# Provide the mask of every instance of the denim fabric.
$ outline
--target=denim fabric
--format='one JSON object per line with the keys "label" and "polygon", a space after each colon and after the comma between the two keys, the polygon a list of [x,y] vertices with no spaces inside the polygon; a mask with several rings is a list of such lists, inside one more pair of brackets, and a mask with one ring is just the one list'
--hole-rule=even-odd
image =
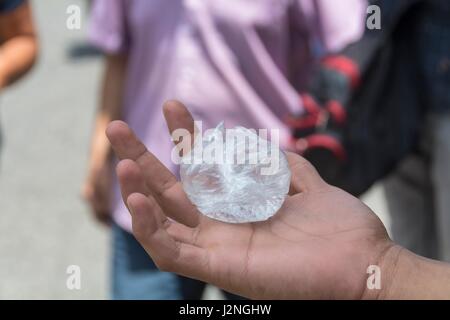
{"label": "denim fabric", "polygon": [[22,4],[26,0],[0,0],[0,13],[1,13],[7,12],[13,10]]}
{"label": "denim fabric", "polygon": [[111,298],[115,300],[163,300],[182,299],[179,279],[176,275],[169,273],[159,271],[158,269],[145,251],[135,239],[133,235],[114,224],[112,228],[113,255],[112,272],[112,287]]}
{"label": "denim fabric", "polygon": [[[136,240],[133,235],[116,224],[113,224],[112,229],[113,254],[112,273],[112,287],[111,298],[115,300],[170,300],[179,299],[198,300],[202,298],[205,287],[205,283],[173,274],[159,271],[151,259],[142,247]],[[223,291],[222,292],[226,300],[242,300],[242,297]]]}

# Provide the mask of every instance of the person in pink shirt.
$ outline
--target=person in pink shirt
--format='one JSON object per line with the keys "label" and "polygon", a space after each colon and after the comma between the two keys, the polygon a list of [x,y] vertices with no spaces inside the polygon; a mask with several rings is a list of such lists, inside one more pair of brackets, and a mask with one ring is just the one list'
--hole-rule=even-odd
{"label": "person in pink shirt", "polygon": [[127,122],[137,135],[172,172],[177,174],[177,167],[171,160],[172,143],[163,118],[161,106],[167,99],[178,99],[187,104],[196,119],[203,121],[203,130],[214,127],[223,120],[228,128],[239,125],[251,128],[279,129],[281,147],[288,148],[291,132],[282,120],[288,115],[302,110],[298,92],[305,89],[308,78],[318,60],[324,55],[335,52],[359,38],[363,33],[366,1],[360,0],[347,0],[339,3],[331,0],[255,0],[96,0],[93,4],[89,40],[106,54],[106,66],[100,106],[96,117],[87,177],[82,190],[98,220],[113,225],[113,242],[112,297],[116,299],[152,299],[199,298],[201,283],[183,282],[175,275],[158,271],[145,252],[131,235],[131,219],[121,197],[119,187],[112,169],[114,163],[110,146],[104,133],[110,120],[121,119]]}

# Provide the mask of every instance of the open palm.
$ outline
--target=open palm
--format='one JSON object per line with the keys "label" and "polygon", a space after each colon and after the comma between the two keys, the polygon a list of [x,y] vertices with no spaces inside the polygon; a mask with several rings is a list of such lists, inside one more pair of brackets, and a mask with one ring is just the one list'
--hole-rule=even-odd
{"label": "open palm", "polygon": [[[311,165],[306,160],[295,154],[288,154],[292,177],[290,194],[277,214],[267,221],[242,224],[230,224],[214,220],[200,214],[184,193],[181,184],[136,137],[124,122],[116,121],[109,125],[107,134],[116,153],[121,160],[117,167],[117,171],[124,200],[131,212],[134,235],[162,270],[174,272],[214,284],[231,292],[253,298],[361,298],[366,292],[367,267],[372,264],[381,264],[384,255],[393,245],[379,219],[359,200],[339,189],[326,184]],[[193,120],[187,109],[178,102],[168,102],[164,108],[169,130],[185,128],[193,133]]]}

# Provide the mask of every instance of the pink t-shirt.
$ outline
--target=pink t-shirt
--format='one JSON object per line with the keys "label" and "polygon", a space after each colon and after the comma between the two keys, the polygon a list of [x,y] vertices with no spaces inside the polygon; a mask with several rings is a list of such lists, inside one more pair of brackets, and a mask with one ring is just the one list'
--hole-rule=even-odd
{"label": "pink t-shirt", "polygon": [[[314,63],[320,56],[340,49],[347,44],[358,39],[363,31],[366,4],[365,0],[200,0],[96,0],[93,7],[89,35],[90,41],[107,53],[128,52],[129,58],[123,109],[123,117],[152,152],[171,170],[177,175],[178,168],[171,160],[172,143],[162,115],[161,106],[166,99],[178,99],[186,104],[197,120],[203,120],[203,130],[213,127],[224,120],[226,127],[242,126],[258,129],[280,129],[281,146],[288,144],[290,133],[282,118],[291,113],[302,109],[297,92],[303,88]],[[114,221],[127,230],[131,229],[130,217],[121,199],[117,181],[113,185],[114,196],[112,205]]]}

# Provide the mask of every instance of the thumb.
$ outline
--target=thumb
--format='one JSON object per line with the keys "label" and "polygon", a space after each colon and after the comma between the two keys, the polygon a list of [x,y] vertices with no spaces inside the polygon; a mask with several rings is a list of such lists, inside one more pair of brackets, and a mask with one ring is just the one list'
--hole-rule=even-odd
{"label": "thumb", "polygon": [[287,152],[287,158],[291,171],[292,176],[291,179],[291,190],[295,193],[310,191],[316,191],[321,190],[329,186],[321,177],[313,165],[309,161],[295,153]]}

